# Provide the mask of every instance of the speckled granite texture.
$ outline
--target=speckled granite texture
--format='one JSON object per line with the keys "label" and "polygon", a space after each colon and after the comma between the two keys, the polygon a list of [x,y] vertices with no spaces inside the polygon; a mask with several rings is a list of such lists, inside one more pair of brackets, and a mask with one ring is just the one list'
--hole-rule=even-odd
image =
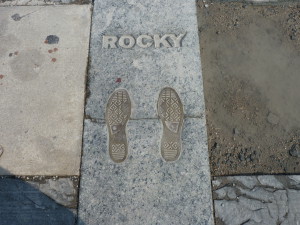
{"label": "speckled granite texture", "polygon": [[[129,0],[101,0],[95,1],[92,27],[90,57],[90,68],[88,78],[88,96],[86,106],[86,115],[85,126],[79,202],[79,211],[80,225],[117,224],[192,224],[209,225],[213,224],[213,220],[209,165],[204,110],[204,104],[200,58],[199,40],[197,30],[196,4],[194,0],[182,1],[147,0],[143,1]],[[167,163],[162,159],[160,151],[160,142],[163,129],[156,110],[159,91],[166,86],[174,87],[181,98],[184,107],[185,117],[182,139],[183,147],[180,158],[172,163]],[[108,154],[107,128],[104,119],[105,109],[109,96],[117,88],[127,88],[132,104],[132,113],[127,128],[128,145],[129,155],[126,161],[120,164],[113,163]],[[137,44],[131,48],[125,49],[117,44],[117,48],[102,48],[103,36],[115,36],[119,38],[123,35],[131,35],[136,38],[143,34],[153,37],[157,33],[161,37],[166,34],[173,34],[177,35],[186,33],[180,48],[167,48],[163,46],[155,48],[154,44],[148,48],[141,48]]]}
{"label": "speckled granite texture", "polygon": [[[95,2],[91,38],[91,42],[90,57],[91,63],[90,67],[88,88],[90,92],[86,107],[86,114],[94,118],[103,119],[107,100],[109,95],[117,88],[127,88],[135,105],[133,109],[131,117],[136,119],[147,118],[157,118],[156,107],[158,95],[161,89],[166,86],[171,86],[176,89],[182,100],[184,107],[186,116],[191,116],[195,117],[203,115],[204,107],[202,84],[198,31],[195,1],[191,0],[185,1],[183,5],[181,0],[172,1],[152,0],[143,1],[127,0],[109,0]],[[151,36],[155,34],[173,34],[178,35],[182,33],[186,33],[181,48],[165,48],[167,47],[155,48],[153,45],[148,48],[141,48],[136,45],[130,49],[117,48],[113,49],[102,49],[102,43],[103,35],[115,35],[119,37],[125,34],[137,37],[142,34],[147,34]]]}
{"label": "speckled granite texture", "polygon": [[87,224],[91,225],[102,224],[198,224],[213,224],[211,202],[210,178],[206,143],[201,141],[205,138],[204,123],[198,119],[187,119],[183,132],[183,151],[179,160],[174,163],[165,163],[160,156],[159,146],[161,127],[159,120],[130,120],[128,126],[129,148],[129,157],[123,164],[116,164],[111,161],[107,152],[107,129],[105,123],[94,123],[89,120],[85,120],[84,149],[80,194],[79,217],[81,221],[80,225]]}

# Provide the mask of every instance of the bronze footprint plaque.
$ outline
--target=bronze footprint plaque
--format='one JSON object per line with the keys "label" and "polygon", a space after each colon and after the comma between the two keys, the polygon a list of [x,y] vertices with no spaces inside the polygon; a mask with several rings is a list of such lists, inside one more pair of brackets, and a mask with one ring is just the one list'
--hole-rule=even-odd
{"label": "bronze footprint plaque", "polygon": [[106,115],[105,117],[108,128],[109,134],[109,154],[111,158],[114,162],[119,163],[123,162],[127,158],[128,152],[128,144],[126,134],[126,126],[131,114],[131,103],[130,98],[128,92],[124,89],[119,89],[115,91],[110,97],[107,104],[106,111]]}
{"label": "bronze footprint plaque", "polygon": [[178,95],[174,89],[168,87],[163,89],[160,93],[158,101],[158,114],[162,122],[163,126],[163,133],[161,141],[161,153],[163,158],[167,161],[174,161],[178,159],[180,155],[182,147],[181,136],[182,127],[183,123],[183,106],[181,101]]}

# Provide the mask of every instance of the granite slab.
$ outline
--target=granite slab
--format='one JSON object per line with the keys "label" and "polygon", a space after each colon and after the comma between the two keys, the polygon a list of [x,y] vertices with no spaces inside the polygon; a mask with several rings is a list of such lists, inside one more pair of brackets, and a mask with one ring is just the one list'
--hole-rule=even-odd
{"label": "granite slab", "polygon": [[89,5],[80,6],[54,6],[42,7],[38,6],[16,7],[0,7],[0,58],[1,62],[0,71],[0,112],[1,116],[0,125],[0,147],[3,151],[0,160],[0,175],[10,174],[17,175],[79,175],[81,151],[85,89],[85,81],[88,53],[91,11]]}
{"label": "granite slab", "polygon": [[104,122],[95,123],[90,120],[85,120],[84,142],[84,149],[82,163],[79,211],[80,225],[87,224],[91,225],[102,224],[207,224],[213,224],[213,219],[209,169],[204,119],[194,118],[185,120],[183,132],[183,148],[180,158],[172,163],[168,163],[163,160],[160,153],[160,136],[162,128],[160,121],[156,119],[142,120],[131,120],[128,124],[128,133],[129,155],[125,162],[117,164],[110,159],[107,148],[107,128]]}
{"label": "granite slab", "polygon": [[[88,86],[89,95],[86,106],[86,114],[92,118],[103,119],[108,96],[117,88],[126,88],[130,94],[134,105],[131,117],[135,119],[148,118],[157,118],[156,104],[160,90],[168,85],[175,88],[183,101],[185,116],[196,117],[203,115],[204,106],[202,86],[202,77],[200,61],[200,52],[195,0],[190,0],[183,2],[179,0],[170,1],[152,0],[139,1],[133,0],[105,0],[103,1],[95,1],[91,36],[90,63]],[[107,36],[111,36],[114,40],[112,46],[107,44]],[[174,34],[176,38],[182,37],[180,41],[174,42]]]}
{"label": "granite slab", "polygon": [[[88,95],[85,108],[86,118],[85,122],[79,205],[79,224],[190,224],[213,224],[213,213],[211,197],[210,178],[204,110],[204,104],[199,42],[195,0],[188,0],[183,4],[181,0],[166,1],[160,0],[147,0],[143,1],[129,0],[100,0],[94,2],[94,7],[90,51],[90,61],[87,90]],[[167,162],[163,160],[160,150],[163,127],[157,113],[157,105],[159,94],[164,87],[174,88],[181,100],[185,117],[182,138],[182,151],[179,159],[173,162]],[[105,116],[106,106],[110,96],[115,90],[121,88],[127,90],[131,103],[131,117],[127,124],[128,156],[123,163],[114,163],[109,156],[108,145],[108,131],[104,120]]]}

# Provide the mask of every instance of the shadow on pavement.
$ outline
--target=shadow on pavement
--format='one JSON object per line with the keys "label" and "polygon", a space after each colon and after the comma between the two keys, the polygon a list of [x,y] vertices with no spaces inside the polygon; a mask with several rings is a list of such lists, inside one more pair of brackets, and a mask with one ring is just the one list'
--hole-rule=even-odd
{"label": "shadow on pavement", "polygon": [[[78,222],[76,209],[70,209],[63,206],[57,203],[39,190],[27,182],[14,176],[0,176],[0,224],[3,225],[68,225],[74,225]],[[0,171],[4,171],[1,167]],[[84,224],[81,221],[80,224]]]}

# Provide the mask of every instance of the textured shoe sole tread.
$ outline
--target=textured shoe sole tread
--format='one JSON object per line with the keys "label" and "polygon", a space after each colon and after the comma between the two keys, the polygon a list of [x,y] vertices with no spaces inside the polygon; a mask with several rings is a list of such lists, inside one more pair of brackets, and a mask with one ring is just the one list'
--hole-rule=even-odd
{"label": "textured shoe sole tread", "polygon": [[119,163],[123,162],[127,158],[128,152],[128,146],[126,134],[126,126],[131,114],[131,104],[128,92],[124,89],[119,89],[114,92],[109,99],[107,104],[106,113],[106,122],[108,127],[109,133],[109,154],[111,158],[114,162]]}
{"label": "textured shoe sole tread", "polygon": [[181,152],[181,133],[183,122],[183,106],[179,97],[175,90],[168,87],[163,89],[160,93],[158,103],[158,114],[163,124],[163,133],[161,143],[161,153],[163,158],[167,161],[173,161],[177,160]]}

